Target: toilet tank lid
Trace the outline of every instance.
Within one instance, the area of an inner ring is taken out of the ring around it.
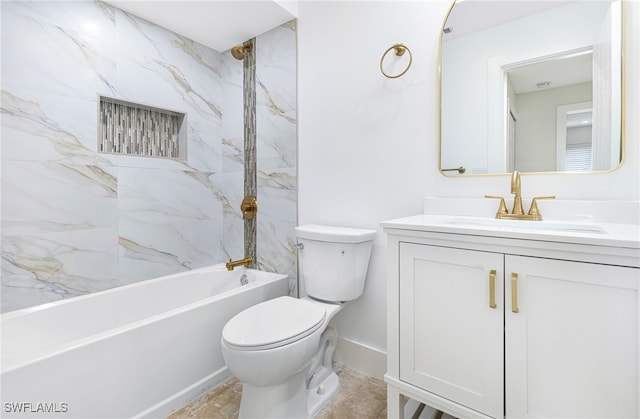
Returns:
[[[299,238],[321,241],[347,243],[358,243],[373,240],[376,234],[376,230],[321,225],[309,224],[295,227],[296,235]]]

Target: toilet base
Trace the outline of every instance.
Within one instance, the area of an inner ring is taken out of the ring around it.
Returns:
[[[337,391],[339,387],[339,380],[335,372],[331,372],[325,379],[313,388],[307,389],[305,385],[305,372],[303,371],[281,384],[272,386],[253,386],[244,382],[242,392],[239,415],[239,419],[260,419],[275,418],[308,419],[312,418],[326,405],[329,400]]]
[[[280,384],[268,386],[255,386],[243,382],[243,386],[239,414],[239,419],[295,418],[309,418],[307,403],[307,396],[305,382],[306,371],[304,369]]]
[[[339,379],[335,372],[332,371],[322,382],[315,387],[307,390],[307,400],[309,415],[310,417],[314,417],[327,403],[330,399],[339,389]]]

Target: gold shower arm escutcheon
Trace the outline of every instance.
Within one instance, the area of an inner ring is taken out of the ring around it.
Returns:
[[[247,42],[241,45],[236,46],[231,48],[230,51],[233,57],[238,60],[243,60],[245,55],[245,52],[251,51],[252,49],[252,44]]]

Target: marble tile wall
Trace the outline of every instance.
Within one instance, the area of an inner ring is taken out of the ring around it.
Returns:
[[[1,165],[2,312],[10,311],[203,266],[242,256],[242,221],[239,208],[243,193],[242,102],[242,65],[227,54],[222,54],[100,2],[70,1],[66,2],[4,1],[0,3],[2,55],[1,112],[2,158]],[[295,275],[296,260],[291,246],[296,219],[295,146],[295,26],[285,25],[262,35],[262,74],[258,73],[258,199],[261,210],[258,231],[259,267]],[[97,154],[97,124],[99,95],[175,110],[188,114],[187,159],[179,160]]]
[[[295,20],[291,22],[256,38],[256,96],[257,134],[257,192],[259,208],[257,230],[257,244],[258,266],[263,270],[287,273],[291,279],[290,294],[297,295],[297,255],[294,246],[296,240],[294,228],[297,224],[297,112],[296,91],[297,45]]]

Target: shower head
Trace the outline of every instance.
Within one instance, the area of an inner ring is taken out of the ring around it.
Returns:
[[[243,45],[239,45],[234,47],[232,47],[230,51],[233,57],[238,60],[242,60],[244,57],[245,51],[250,51],[252,47],[251,48],[251,44],[247,44]]]

